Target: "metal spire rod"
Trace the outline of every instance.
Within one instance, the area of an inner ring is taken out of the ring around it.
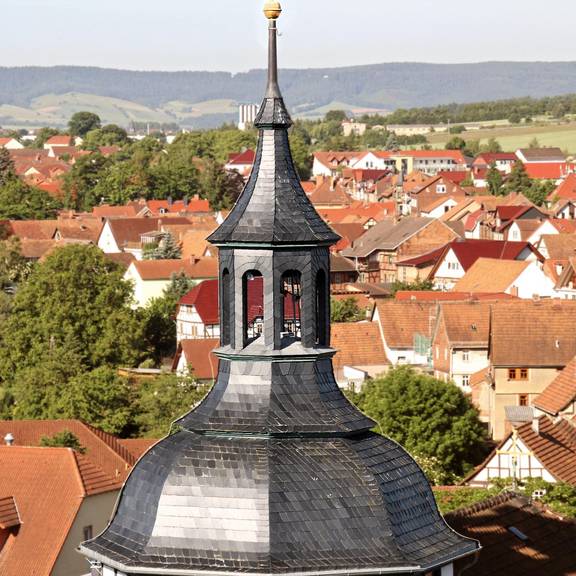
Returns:
[[[273,98],[280,98],[281,96],[278,80],[277,46],[277,38],[278,32],[276,20],[271,19],[269,22],[269,52],[268,75],[268,84],[266,97]]]

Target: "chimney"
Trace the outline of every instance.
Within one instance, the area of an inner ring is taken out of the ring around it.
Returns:
[[[168,196],[167,201],[168,207],[172,208],[173,201],[171,196]]]
[[[534,414],[532,421],[532,430],[535,434],[539,436],[540,434],[539,418],[535,415]]]
[[[5,444],[8,446],[12,446],[14,442],[14,438],[13,434],[9,432],[9,433],[6,434],[4,438]]]

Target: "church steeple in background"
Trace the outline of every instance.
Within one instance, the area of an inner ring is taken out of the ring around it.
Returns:
[[[287,132],[291,122],[278,86],[276,48],[277,36],[276,21],[282,11],[278,2],[268,2],[265,9],[270,34],[268,87],[256,123],[260,133],[255,167],[243,192],[227,219],[209,239],[219,247],[221,347],[214,352],[219,358],[218,376],[213,388],[200,405],[177,421],[177,431],[155,445],[135,466],[121,494],[114,516],[105,532],[80,547],[85,556],[125,575],[201,576],[254,574],[296,576],[327,576],[399,574],[427,574],[479,549],[477,543],[459,536],[444,523],[423,472],[399,445],[370,431],[376,424],[348,402],[336,383],[331,362],[335,352],[330,346],[330,245],[339,238],[319,216],[302,189],[290,152]]]

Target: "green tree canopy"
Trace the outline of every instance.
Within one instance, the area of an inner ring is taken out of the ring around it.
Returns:
[[[353,297],[350,297],[342,300],[336,299],[332,299],[331,304],[331,321],[339,323],[348,322],[358,322],[366,319],[366,313],[358,306],[357,299]]]
[[[86,453],[86,448],[81,445],[80,441],[76,435],[67,429],[52,436],[41,436],[40,445],[44,447],[60,447],[71,448],[81,453]]]
[[[0,351],[3,367],[1,376],[8,381],[17,370],[41,366],[45,358],[59,351],[75,355],[78,367],[72,370],[74,374],[82,370],[91,370],[101,366],[136,365],[141,355],[141,330],[134,311],[130,308],[132,293],[130,285],[122,279],[123,271],[119,266],[108,260],[100,250],[94,246],[70,245],[55,251],[34,269],[27,282],[22,285],[15,296],[12,314],[1,330],[2,346]]]
[[[452,383],[446,383],[423,374],[419,374],[409,367],[400,367],[390,371],[385,377],[368,382],[354,399],[360,409],[379,424],[378,431],[398,442],[433,471],[432,479],[442,483],[466,473],[484,457],[486,437],[484,428],[478,417],[478,413],[466,395]]]
[[[31,219],[39,219],[39,220],[55,218],[58,211],[62,207],[61,203],[53,198],[46,192],[37,188],[31,187],[15,178],[10,178],[7,182],[0,186],[0,219],[26,220]]]
[[[501,172],[496,168],[495,164],[492,164],[489,169],[486,178],[488,189],[491,195],[496,196],[501,196],[503,193],[503,178]]]
[[[524,164],[521,162],[516,162],[513,167],[510,174],[503,187],[506,194],[513,192],[524,194],[532,188],[532,181],[526,171]]]
[[[4,185],[15,177],[14,168],[14,164],[8,150],[4,148],[0,148],[0,186]]]
[[[70,119],[68,125],[69,133],[73,136],[78,136],[83,137],[91,131],[101,128],[101,120],[98,115],[87,111],[81,111],[74,114]]]

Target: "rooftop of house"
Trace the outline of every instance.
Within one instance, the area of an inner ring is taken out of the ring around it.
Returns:
[[[207,213],[211,212],[209,201],[195,196],[196,197],[186,200],[179,200],[175,201],[167,200],[149,200],[145,203],[147,207],[154,216],[166,213]]]
[[[219,322],[218,282],[217,279],[203,281],[193,288],[179,300],[179,306],[194,306],[204,325],[213,325]]]
[[[335,273],[342,272],[356,272],[356,266],[354,262],[349,259],[337,254],[330,254],[330,268],[331,272]]]
[[[136,460],[132,453],[124,447],[119,439],[79,420],[16,420],[14,421],[0,421],[0,438],[4,438],[9,432],[14,438],[14,446],[40,446],[43,437],[51,437],[64,431],[69,431],[75,435],[86,450],[85,457],[97,467],[113,478],[123,481]],[[146,440],[149,446],[154,442],[150,440]]]
[[[468,301],[470,302],[445,303],[441,303],[439,307],[439,313],[438,328],[443,327],[449,343],[453,346],[487,347],[490,334],[490,318],[491,308],[496,302],[480,302]]]
[[[452,302],[467,301],[475,302],[488,300],[492,301],[499,300],[512,300],[516,297],[505,293],[488,293],[460,292],[452,291],[448,292],[434,291],[398,291],[395,295],[395,300],[408,301],[406,300],[417,301]]]
[[[520,300],[497,306],[492,309],[491,328],[490,357],[492,365],[496,367],[558,367],[562,368],[576,356],[576,340],[574,336],[574,327],[576,323],[576,301],[566,300],[542,300],[536,301]]]
[[[56,135],[49,138],[45,143],[49,146],[70,146],[73,140],[70,135]]]
[[[34,574],[40,576],[53,575],[53,568],[85,497],[100,493],[119,490],[122,482],[105,474],[86,457],[68,448],[48,448],[13,446],[0,446],[0,496],[4,501],[4,510],[6,522],[6,498],[12,498],[18,514],[19,525],[16,530],[7,529],[7,540],[0,555],[0,573],[14,575]]]
[[[509,289],[518,278],[532,263],[526,260],[502,260],[490,258],[479,258],[466,272],[464,276],[456,283],[454,290],[462,292],[481,292],[488,293],[492,292],[499,293],[504,292]]]
[[[19,221],[15,220],[11,220],[9,226],[11,233],[21,239],[42,240],[49,240],[53,238],[57,230],[58,220],[23,220]]]
[[[229,155],[228,164],[232,166],[237,165],[239,166],[244,165],[251,165],[254,163],[256,156],[256,151],[249,149],[239,153],[234,153]]]
[[[143,234],[159,231],[163,224],[189,224],[190,222],[187,218],[175,216],[166,216],[162,218],[116,218],[108,219],[107,223],[115,239],[117,244],[121,249],[130,243],[135,243],[139,244]]]
[[[540,243],[545,245],[549,258],[555,260],[567,260],[576,255],[576,235],[572,234],[553,234],[551,235],[543,235],[541,238]]]
[[[378,250],[382,250],[393,251],[400,245],[426,227],[433,223],[434,219],[418,217],[406,218],[397,223],[392,219],[387,219],[378,223],[370,229],[363,235],[355,241],[351,247],[343,251],[343,255],[349,257],[367,257],[374,252]]]
[[[197,339],[193,340],[181,340],[174,360],[173,369],[176,369],[182,353],[192,375],[200,380],[215,380],[218,373],[219,360],[212,352],[221,345],[219,339]]]
[[[341,207],[350,205],[351,199],[346,192],[340,181],[333,181],[330,179],[326,179],[319,183],[316,187],[308,196],[310,200],[314,205],[325,206],[330,206]]]
[[[358,323],[340,323],[332,324],[331,331],[331,346],[338,351],[334,359],[334,368],[340,368],[344,366],[354,367],[377,366],[382,366],[390,364],[385,352],[379,327],[377,323],[371,322],[362,322]]]
[[[566,177],[569,173],[574,172],[576,167],[573,163],[559,162],[542,162],[530,164],[532,163],[525,164],[526,171],[529,177],[533,179],[552,180],[557,180]]]
[[[576,551],[576,522],[561,517],[543,506],[531,501],[529,496],[506,492],[468,508],[461,509],[446,515],[448,524],[463,535],[480,541],[482,548],[477,562],[471,562],[464,574],[471,576],[502,575],[511,576],[525,576],[530,575],[563,576],[574,574]]]
[[[93,215],[100,218],[135,218],[145,206],[135,202],[121,206],[102,205],[94,207],[92,211]]]
[[[548,201],[554,201],[564,199],[576,199],[576,173],[569,173],[566,177],[549,195],[547,198]]]
[[[522,148],[517,151],[517,155],[522,155],[527,162],[563,162],[566,160],[566,156],[559,147],[547,147],[545,148]]]
[[[539,396],[534,402],[535,407],[551,415],[557,415],[568,407],[572,403],[576,401],[576,356],[564,368]]]
[[[386,343],[390,348],[407,349],[413,349],[416,335],[431,337],[436,317],[437,302],[426,302],[410,301],[384,300],[378,299],[376,305],[379,320]]]
[[[218,274],[218,260],[215,258],[200,258],[185,260],[181,259],[177,260],[149,260],[135,261],[130,265],[137,273],[140,278],[145,281],[168,280],[174,275],[182,273],[188,277],[194,279],[206,279],[217,278]]]
[[[485,164],[489,166],[493,163],[500,161],[501,162],[514,162],[518,160],[516,154],[512,153],[501,152],[499,153],[481,153],[477,155],[474,161],[474,164]]]

